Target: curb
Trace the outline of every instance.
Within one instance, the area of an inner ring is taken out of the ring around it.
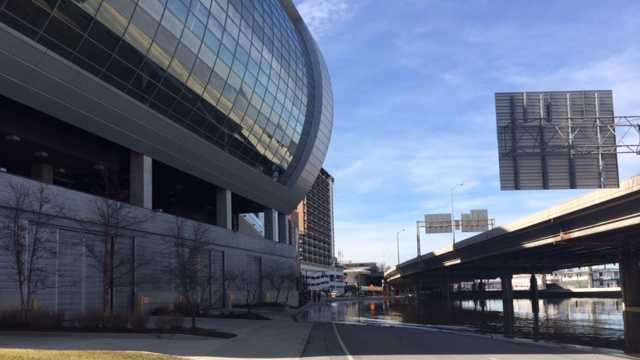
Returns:
[[[295,322],[299,322],[299,321],[298,317],[304,312],[313,306],[320,304],[321,303],[315,303],[309,302],[296,310],[292,315],[291,313],[292,320]]]

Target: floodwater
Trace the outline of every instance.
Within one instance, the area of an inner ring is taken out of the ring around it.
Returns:
[[[503,334],[502,314],[502,301],[498,299],[482,300],[460,300],[447,304],[440,301],[419,301],[414,298],[395,298],[382,300],[336,301],[311,308],[304,316],[310,321],[342,321],[407,325],[414,326],[433,326],[470,332]],[[532,301],[528,299],[514,299],[515,320],[513,329],[515,336],[520,337],[584,345],[622,349],[624,345],[623,330],[622,301],[618,299],[602,298],[568,298],[564,299],[538,299],[539,312],[534,314]]]

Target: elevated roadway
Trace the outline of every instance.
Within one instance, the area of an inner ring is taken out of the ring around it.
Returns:
[[[508,313],[512,295],[511,280],[512,274],[548,273],[559,269],[610,263],[620,263],[625,305],[625,336],[628,340],[635,336],[635,344],[629,344],[629,351],[640,353],[640,210],[640,176],[636,176],[622,183],[619,188],[598,190],[506,225],[498,227],[459,242],[452,246],[425,254],[400,264],[395,268],[385,273],[385,282],[392,287],[410,287],[419,293],[423,289],[439,288],[443,293],[448,293],[451,283],[501,277],[505,307]]]

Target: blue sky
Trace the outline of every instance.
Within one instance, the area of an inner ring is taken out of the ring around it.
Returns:
[[[499,186],[494,106],[494,93],[498,91],[592,89],[613,89],[616,114],[640,114],[640,1],[550,0],[525,1],[345,0],[298,0],[297,6],[318,40],[331,72],[335,101],[335,123],[331,146],[325,166],[335,177],[335,215],[336,247],[342,250],[345,260],[396,263],[395,235],[402,228],[400,254],[401,262],[415,256],[415,221],[430,212],[449,212],[449,187],[461,182],[466,185],[456,192],[456,213],[475,208],[487,208],[500,225],[584,193],[576,190],[500,192]],[[640,156],[620,156],[621,179],[640,174]],[[441,248],[450,244],[450,235],[423,236],[422,253]],[[457,234],[459,240],[470,234]]]

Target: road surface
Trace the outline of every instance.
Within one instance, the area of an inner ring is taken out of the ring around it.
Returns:
[[[312,329],[303,353],[303,358],[313,357],[314,360],[411,359],[481,359],[485,360],[520,359],[611,360],[629,357],[621,355],[590,352],[550,345],[513,342],[481,336],[451,333],[429,330],[405,328],[325,323],[317,322]]]

